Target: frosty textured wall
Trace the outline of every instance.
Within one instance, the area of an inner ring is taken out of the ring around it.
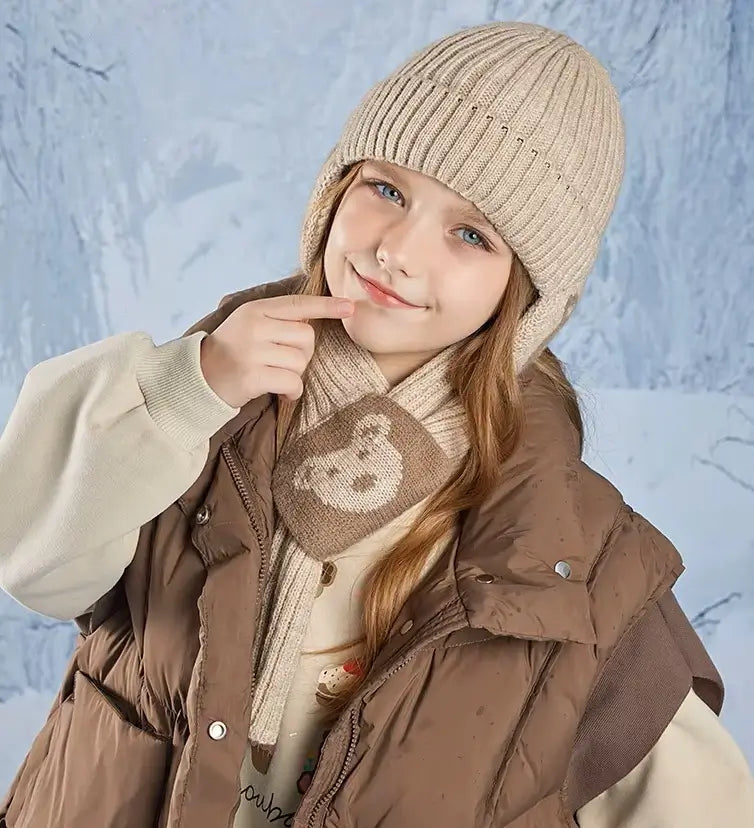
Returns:
[[[145,329],[159,342],[178,335],[232,290],[279,277],[296,267],[300,224],[311,183],[347,116],[366,89],[417,48],[459,27],[494,19],[528,20],[552,26],[578,39],[608,67],[621,96],[627,128],[627,175],[597,264],[580,307],[553,344],[581,385],[601,389],[607,412],[595,426],[593,459],[679,546],[687,566],[678,594],[720,664],[728,685],[729,726],[754,759],[754,737],[743,700],[753,677],[734,652],[753,640],[752,535],[746,519],[754,503],[754,277],[754,6],[747,0],[583,0],[445,3],[440,0],[363,0],[357,3],[280,0],[264,5],[238,0],[137,0],[126,5],[104,0],[5,0],[0,6],[0,426],[5,422],[26,371],[38,361],[120,331]],[[40,724],[72,645],[74,628],[27,612],[0,593],[0,673],[1,789]],[[679,433],[686,436],[668,455],[668,444]]]
[[[251,4],[234,0],[118,4],[88,0],[4,0],[0,21],[1,74],[0,237],[4,271],[0,309],[0,371],[11,385],[37,360],[145,319],[140,311],[124,317],[111,295],[113,279],[102,246],[112,246],[123,265],[119,290],[134,289],[148,303],[153,282],[197,289],[160,316],[173,331],[224,290],[277,276],[295,265],[297,233],[310,183],[346,116],[366,88],[424,43],[457,27],[495,18],[530,20],[565,30],[593,51],[610,70],[622,99],[627,123],[627,175],[606,242],[582,304],[558,341],[562,355],[600,384],[635,388],[676,387],[754,393],[754,320],[751,285],[754,244],[752,154],[754,138],[754,6],[746,0],[635,0],[631,2],[468,2],[448,4],[436,0]],[[174,227],[180,251],[168,264],[150,246],[150,218],[214,191],[219,201],[199,234]],[[244,253],[218,271],[215,255],[232,244]],[[231,205],[222,193],[238,192]]]

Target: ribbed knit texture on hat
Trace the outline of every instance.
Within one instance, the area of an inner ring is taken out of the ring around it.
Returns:
[[[521,320],[514,345],[514,360],[517,372],[542,351],[571,314],[592,269],[623,178],[625,150],[624,127],[618,97],[606,70],[586,49],[563,33],[532,23],[496,22],[463,29],[429,44],[369,90],[348,119],[341,136],[320,170],[305,213],[300,246],[301,267],[308,273],[324,232],[328,213],[317,204],[321,196],[356,161],[367,158],[382,159],[434,177],[474,203],[483,212],[522,261],[540,295]]]

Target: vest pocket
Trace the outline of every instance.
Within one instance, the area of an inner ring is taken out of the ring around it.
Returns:
[[[171,750],[171,741],[142,730],[128,721],[102,689],[84,673],[77,672],[74,677],[74,692],[61,706],[50,738],[49,748],[24,802],[13,801],[7,815],[7,828],[80,828],[85,825],[125,828],[155,826],[160,811]]]

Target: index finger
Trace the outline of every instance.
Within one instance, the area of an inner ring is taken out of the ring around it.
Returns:
[[[353,310],[353,301],[344,297],[313,295],[294,294],[269,298],[262,300],[267,306],[264,311],[266,316],[282,320],[301,320],[317,318],[341,318],[350,314]]]

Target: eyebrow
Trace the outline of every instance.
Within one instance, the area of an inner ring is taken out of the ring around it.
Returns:
[[[486,217],[471,203],[467,203],[462,205],[454,211],[460,217],[473,222],[481,224],[496,236],[500,235],[496,229]],[[399,180],[405,180],[401,172],[390,167],[385,163],[378,159],[367,159],[366,164],[371,165],[381,170],[383,174],[389,177],[393,177]]]

